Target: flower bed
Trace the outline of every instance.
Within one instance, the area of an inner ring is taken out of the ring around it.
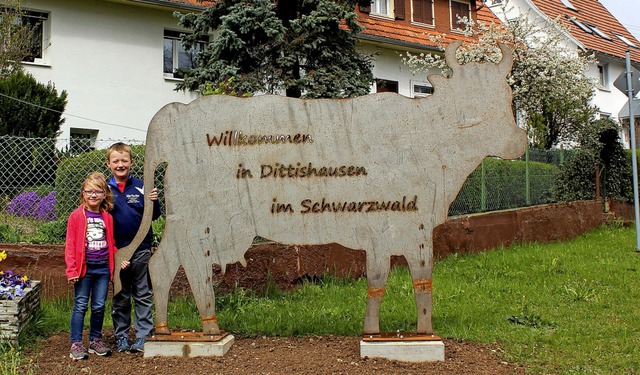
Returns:
[[[19,335],[33,317],[38,309],[40,304],[41,294],[41,281],[31,281],[31,285],[23,290],[23,295],[10,300],[0,300],[0,339],[7,340],[17,344]]]

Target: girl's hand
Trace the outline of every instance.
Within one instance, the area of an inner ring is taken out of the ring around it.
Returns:
[[[158,195],[157,188],[154,187],[151,191],[149,195],[149,199],[153,201],[157,200],[158,199]]]
[[[75,277],[77,278],[72,278],[68,279],[68,284],[72,285],[76,283],[79,279],[80,278]]]
[[[125,260],[121,262],[121,269],[126,269],[130,264],[130,262]]]

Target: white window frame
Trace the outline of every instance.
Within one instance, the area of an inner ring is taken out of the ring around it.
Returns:
[[[469,0],[450,0],[449,3],[450,26],[451,31],[462,32],[464,28],[459,26],[457,17],[453,14],[453,10],[452,5],[454,3],[465,4],[467,5],[468,13],[468,17],[467,15],[468,20],[471,20],[471,4]]]
[[[430,83],[425,81],[420,81],[412,80],[410,81],[411,87],[411,97],[416,98],[421,98],[426,97],[433,94],[433,87]],[[430,89],[430,93],[421,92],[417,92],[415,88],[426,88]]]
[[[597,64],[598,76],[598,83],[601,89],[608,90],[610,89],[609,84],[610,86],[609,77],[609,65],[605,63],[599,63]]]
[[[38,53],[34,54],[37,56],[29,56],[23,60],[23,63],[28,64],[34,64],[43,65],[47,63],[47,58],[46,54],[50,41],[50,16],[49,12],[29,9],[22,9],[22,24],[30,24],[32,27],[40,21],[41,21],[41,26],[34,29],[37,34],[33,38],[38,38],[40,44]]]
[[[96,149],[96,140],[98,136],[98,130],[87,129],[77,128],[70,128],[69,151],[74,154],[77,154],[92,151]]]
[[[370,15],[381,16],[387,18],[394,18],[394,0],[371,0],[371,6]],[[381,8],[385,7],[386,11]]]
[[[186,52],[182,46],[182,42],[179,36],[182,33],[186,33],[188,32],[168,29],[165,29],[163,33],[163,74],[165,78],[172,79],[182,79],[175,73],[180,66],[180,60],[181,54],[190,54],[192,60],[198,52],[191,51]],[[172,53],[171,58],[172,72],[166,71],[165,60],[167,57],[166,52],[167,41],[171,41],[171,51]],[[198,42],[199,48],[202,49],[206,41],[202,41]]]

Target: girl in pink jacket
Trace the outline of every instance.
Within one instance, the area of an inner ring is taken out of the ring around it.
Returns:
[[[102,341],[102,331],[108,287],[114,271],[114,256],[116,249],[113,234],[113,218],[108,212],[113,206],[113,199],[103,173],[93,172],[84,180],[80,194],[80,206],[71,213],[68,220],[65,249],[66,274],[69,283],[74,286],[74,306],[71,317],[70,337],[71,341],[70,357],[74,360],[87,359],[89,355],[82,342],[82,335],[84,324],[84,319],[91,299],[91,309],[89,339],[89,352],[102,356],[111,355],[111,350]],[[122,267],[127,267],[123,262]]]

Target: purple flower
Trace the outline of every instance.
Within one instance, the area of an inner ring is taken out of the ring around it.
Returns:
[[[27,278],[22,276],[22,275],[14,273],[10,270],[4,272],[0,271],[0,300],[12,300],[17,297],[22,297],[24,294],[24,289],[29,287],[31,285],[31,281]]]
[[[6,208],[6,212],[20,217],[30,217],[33,210],[36,205],[40,199],[36,192],[26,192],[18,195],[14,198]]]
[[[26,217],[33,218],[37,220],[52,221],[58,220],[55,213],[56,197],[55,190],[43,197],[39,197],[36,192],[27,192],[17,195],[10,203],[5,210],[8,213],[20,217]]]
[[[52,191],[47,195],[41,198],[38,202],[33,213],[32,217],[37,220],[52,221],[58,220],[55,213],[56,197],[56,192]]]

